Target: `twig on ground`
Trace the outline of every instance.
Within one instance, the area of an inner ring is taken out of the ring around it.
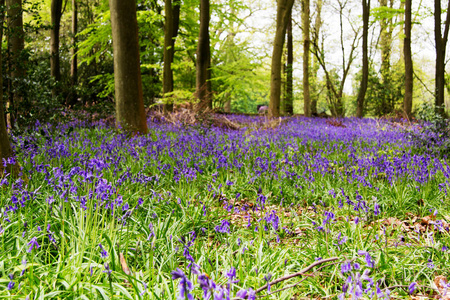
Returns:
[[[326,267],[338,264],[341,261],[337,262],[336,262],[321,266],[321,267],[316,270],[311,274],[305,275],[308,276],[295,283],[274,291],[270,293],[263,295],[257,297],[260,298],[261,298],[275,294],[285,290],[288,289],[292,288],[298,285],[309,277],[310,277],[315,273],[321,269]]]
[[[323,259],[315,262],[310,265],[307,267],[296,273],[291,274],[277,279],[271,282],[270,281],[270,285],[273,285],[278,283],[298,276],[305,275],[307,275],[303,273],[309,272],[308,271],[317,266],[322,264],[340,259],[339,257],[333,257],[331,258]],[[266,289],[268,285],[266,283],[265,285],[259,288],[254,293],[258,293]]]

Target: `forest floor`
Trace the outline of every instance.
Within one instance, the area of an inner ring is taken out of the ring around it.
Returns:
[[[164,123],[156,120],[149,122],[149,135],[131,136],[118,132],[103,121],[89,122],[76,120],[59,126],[37,124],[21,135],[13,137],[13,145],[25,179],[0,178],[0,299],[256,299],[401,299],[450,298],[446,278],[450,275],[449,238],[450,207],[448,194],[450,171],[442,141],[416,124],[370,119],[329,119],[294,117],[273,126],[265,126],[265,117],[228,115],[228,121],[241,125],[236,129]]]

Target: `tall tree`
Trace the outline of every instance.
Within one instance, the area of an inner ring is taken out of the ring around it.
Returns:
[[[386,16],[386,12],[384,17],[380,18],[380,37],[381,59],[381,68],[380,72],[384,83],[385,83],[389,80],[390,68],[391,47],[392,41],[392,33],[393,35],[392,26],[392,16]],[[390,0],[389,8],[388,5],[388,0],[379,0],[380,8],[386,9],[393,9],[394,0]]]
[[[406,119],[410,119],[412,115],[412,108],[413,86],[413,67],[411,47],[411,30],[412,24],[411,5],[412,0],[405,0],[405,12],[404,35],[404,49],[403,51],[404,55],[405,73],[405,90],[403,107]]]
[[[196,72],[196,93],[201,105],[204,105],[212,109],[212,95],[210,77],[211,56],[210,51],[210,37],[209,33],[210,13],[210,4],[209,0],[200,0],[200,28],[197,51]]]
[[[294,0],[277,0],[276,31],[273,46],[271,69],[270,101],[269,104],[269,117],[280,117],[281,83],[282,55],[283,53],[283,47],[286,31]]]
[[[169,94],[173,92],[173,74],[172,65],[174,57],[175,49],[175,40],[178,34],[180,15],[180,0],[171,1],[173,0],[165,0],[165,20],[164,29],[165,33],[164,40],[164,58],[163,81],[163,93],[166,100],[164,107],[166,111],[173,111],[173,96]]]
[[[446,47],[448,39],[450,20],[450,0],[449,0],[447,8],[447,13],[445,22],[444,33],[442,37],[441,28],[441,0],[435,0],[434,16],[435,22],[435,38],[436,58],[435,81],[435,103],[437,111],[442,115],[445,115],[444,99],[445,91],[445,65]]]
[[[289,18],[289,22],[287,28],[287,43],[286,47],[287,49],[286,74],[286,84],[285,107],[285,113],[291,115],[293,114],[293,102],[294,98],[293,93],[293,59],[294,61],[293,52],[293,42],[292,21],[292,12]]]
[[[10,164],[8,159],[14,156],[13,150],[12,150],[6,128],[5,116],[3,104],[3,89],[0,88],[0,177],[6,172],[10,172],[11,168],[13,169],[13,172],[18,170],[17,163]],[[3,37],[3,26],[5,13],[4,10],[5,4],[5,0],[0,0],[0,41]],[[0,51],[0,75],[1,75],[2,70],[1,66],[2,62],[2,51]],[[2,86],[3,76],[0,76],[0,81],[0,86]],[[4,162],[8,162],[5,165]]]
[[[75,88],[77,84],[78,80],[78,61],[77,52],[78,48],[77,43],[78,21],[78,5],[77,0],[72,0],[72,50],[71,73],[71,83],[73,88]],[[76,100],[77,96],[75,91],[74,94],[72,98],[72,104],[76,104]]]
[[[358,118],[362,118],[364,114],[364,100],[367,89],[368,83],[369,70],[368,51],[368,35],[370,12],[370,0],[362,0],[362,6],[363,28],[363,34],[362,51],[363,55],[362,62],[362,77],[357,99],[356,115]]]
[[[10,65],[11,86],[7,105],[10,111],[8,114],[9,126],[12,127],[19,116],[23,116],[26,112],[24,103],[21,103],[23,99],[23,93],[21,93],[19,83],[25,75],[24,44],[23,13],[22,0],[7,0],[6,5],[7,6],[8,50]]]
[[[60,62],[60,55],[59,51],[60,45],[60,37],[59,35],[60,31],[60,27],[62,12],[62,0],[51,0],[51,18],[52,26],[50,34],[50,55],[51,75],[58,84],[61,79]],[[53,97],[57,97],[58,91],[56,85],[52,92]]]
[[[344,33],[345,29],[344,19],[346,19],[345,12],[350,13],[350,9],[347,9],[348,1],[344,0],[337,0],[338,5],[336,8],[339,14],[340,43],[342,62],[341,60],[342,75],[338,74],[336,69],[328,70],[325,58],[325,49],[323,44],[323,40],[320,44],[318,38],[313,39],[313,44],[312,51],[315,57],[321,66],[325,74],[326,86],[328,93],[327,99],[329,106],[329,108],[333,116],[337,117],[341,117],[345,115],[344,100],[344,86],[349,74],[351,65],[356,57],[356,48],[358,47],[359,33],[360,28],[353,26],[350,22],[349,25],[353,32],[353,38],[349,46],[350,50],[347,56],[345,36],[348,35]]]
[[[310,0],[302,0],[302,18],[303,40],[303,87],[304,109],[304,113],[306,117],[311,117],[311,108],[310,85],[309,81],[310,79],[310,73],[309,69],[310,63]]]
[[[319,86],[317,78],[318,73],[320,66],[319,60],[313,56],[312,70],[310,73],[311,84],[310,89],[311,97],[311,115],[315,116],[318,112],[317,111],[317,106],[319,95]],[[316,0],[315,18],[312,37],[312,45],[319,45],[319,41],[320,31],[322,24],[321,14],[323,2],[323,0]]]
[[[111,20],[114,62],[114,73],[116,112],[116,122],[118,127],[121,127],[130,132],[144,134],[148,132],[143,101],[143,94],[140,67],[140,59],[138,31],[135,1],[109,0]]]

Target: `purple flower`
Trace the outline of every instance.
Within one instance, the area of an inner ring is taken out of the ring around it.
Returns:
[[[271,289],[270,282],[271,277],[272,279],[272,274],[270,273],[268,273],[268,274],[264,276],[264,280],[268,281],[267,282],[267,290],[269,294]]]
[[[434,269],[435,267],[435,266],[432,260],[430,259],[428,259],[427,267],[431,269]]]
[[[247,289],[249,290],[241,290],[236,293],[236,297],[243,299],[254,300],[256,299],[256,295],[255,291],[251,288]]]
[[[375,203],[374,206],[374,212],[375,216],[378,216],[380,213],[381,212],[380,207],[378,203]]]
[[[227,277],[231,280],[236,277],[236,269],[234,267],[230,267],[232,268],[226,273],[226,277]]]
[[[416,288],[417,284],[416,282],[412,282],[409,286],[408,288],[409,292],[409,294],[413,294]]]
[[[189,300],[194,300],[194,298],[190,292],[193,288],[192,282],[190,281],[189,280],[181,269],[177,268],[176,270],[171,272],[173,280],[180,279],[179,288],[179,293],[180,291],[178,298],[179,300],[183,300],[187,298]]]
[[[101,250],[101,257],[104,258],[108,257],[108,253],[107,252],[103,247],[101,243],[100,242],[99,246]]]
[[[221,223],[221,225],[216,226],[215,229],[217,232],[224,233],[230,233],[230,224],[228,220],[222,220]]]
[[[37,238],[35,237],[33,237],[27,245],[30,246],[28,250],[26,251],[29,253],[33,250],[34,246],[36,249],[40,248],[40,246],[37,241]]]
[[[375,265],[373,259],[367,251],[359,250],[358,253],[360,255],[364,255],[365,257],[365,259],[367,267],[372,268],[374,268]]]
[[[112,270],[110,268],[108,263],[106,263],[104,264],[105,270],[103,272],[108,274],[109,276],[112,272]]]
[[[346,262],[342,264],[341,267],[341,273],[344,274],[350,271],[351,271],[352,267],[350,262]]]
[[[14,281],[10,281],[7,286],[8,291],[9,290],[12,290],[14,287],[15,286],[15,282]]]
[[[204,274],[202,274],[198,276],[198,279],[197,279],[201,289],[203,290],[203,297],[204,299],[208,299],[211,297],[212,291],[216,288],[216,284],[206,275]]]

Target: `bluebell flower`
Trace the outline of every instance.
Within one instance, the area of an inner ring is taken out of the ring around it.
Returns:
[[[249,290],[240,290],[240,291],[236,293],[236,297],[243,299],[254,300],[256,299],[256,295],[255,291],[251,288],[247,289]]]
[[[417,284],[416,282],[412,282],[409,286],[408,288],[409,294],[413,294],[416,288]]]
[[[221,223],[221,225],[216,226],[215,229],[217,232],[224,233],[230,233],[230,224],[228,220],[222,220]]]
[[[431,259],[428,259],[427,267],[431,269],[434,269],[435,267],[435,265]]]
[[[104,258],[108,257],[108,253],[104,248],[100,242],[99,245],[99,246],[101,250],[101,257]]]
[[[268,274],[264,276],[264,280],[267,281],[267,292],[270,293],[271,288],[270,283],[271,277],[272,279],[272,275],[273,274],[269,273]]]
[[[341,273],[344,274],[350,271],[351,271],[352,267],[350,262],[344,262],[341,266]]]
[[[186,296],[188,300],[194,300],[194,298],[192,294],[190,294],[190,291],[192,291],[193,287],[192,283],[187,277],[181,269],[177,268],[176,270],[171,272],[173,280],[180,279],[179,288],[179,295],[177,299],[182,300],[186,300]]]
[[[26,251],[29,253],[34,249],[32,248],[36,248],[36,249],[40,248],[40,246],[37,241],[37,238],[35,237],[33,237],[27,245],[30,246],[28,250]]]
[[[14,280],[13,282],[14,276],[13,274],[9,274],[10,282],[8,284],[7,288],[8,290],[12,290],[14,288],[15,284]]]

